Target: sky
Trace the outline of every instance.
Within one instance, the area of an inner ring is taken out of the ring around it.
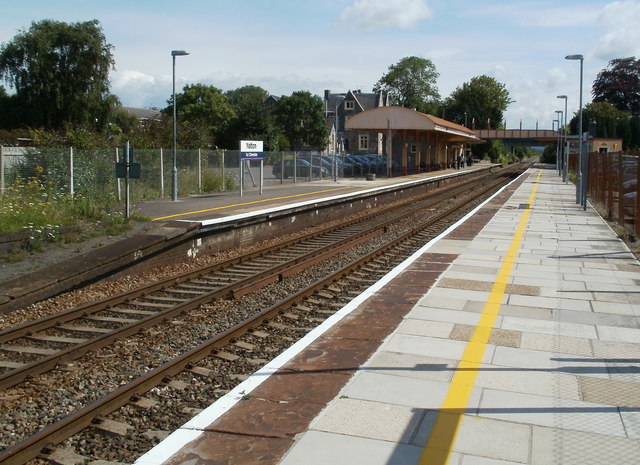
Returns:
[[[439,73],[437,87],[442,99],[475,76],[488,75],[506,86],[513,101],[505,113],[506,128],[551,129],[557,110],[564,110],[564,101],[556,96],[567,95],[570,118],[579,108],[580,62],[565,60],[566,54],[584,55],[583,103],[591,101],[591,86],[600,71],[606,68],[611,59],[640,55],[640,0],[601,1],[593,0],[177,0],[0,0],[0,44],[10,41],[18,32],[28,30],[32,22],[48,19],[71,23],[98,19],[113,53],[116,67],[110,74],[111,91],[126,106],[145,108],[165,108],[172,91],[172,50],[187,50],[190,55],[176,57],[176,90],[194,83],[210,84],[224,91],[257,84],[273,95],[287,95],[304,89],[322,97],[326,88],[336,93],[359,89],[368,93],[390,67],[409,55],[430,59]]]

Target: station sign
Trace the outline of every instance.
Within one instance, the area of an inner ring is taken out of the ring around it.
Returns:
[[[263,152],[263,141],[244,141],[240,141],[241,160],[246,161],[246,160],[253,161],[260,161],[264,159]]]
[[[141,179],[141,163],[133,163],[117,162],[116,165],[116,177],[120,178]]]

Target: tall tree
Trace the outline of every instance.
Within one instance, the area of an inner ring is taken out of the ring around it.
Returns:
[[[472,78],[469,83],[464,83],[461,87],[457,87],[445,101],[443,105],[445,119],[477,129],[497,129],[502,124],[504,112],[512,101],[504,84],[500,83],[492,77],[484,75]]]
[[[295,92],[290,96],[283,96],[279,101],[273,113],[277,123],[292,146],[294,150],[301,150],[305,145],[323,149],[327,146],[328,130],[325,122],[323,102],[321,98],[306,91]]]
[[[237,89],[228,91],[225,93],[235,113],[235,117],[231,123],[227,132],[225,140],[226,147],[238,147],[238,140],[262,140],[265,145],[265,150],[274,151],[279,150],[278,137],[279,132],[273,123],[272,118],[264,103],[269,94],[266,90],[258,86],[244,86]]]
[[[104,128],[118,100],[109,94],[109,72],[114,66],[111,45],[107,44],[99,22],[95,20],[70,24],[49,20],[32,23],[29,31],[21,31],[11,41],[0,47],[0,77],[15,90],[15,106],[21,110],[14,126],[24,125],[56,129],[63,127],[65,123],[80,125],[89,124],[93,127]]]
[[[439,75],[434,64],[428,59],[412,56],[403,58],[396,64],[390,66],[388,72],[381,77],[374,87],[374,92],[383,91],[387,93],[392,104],[415,109],[422,112],[434,113],[440,96],[437,87],[436,82]]]
[[[585,105],[583,112],[583,132],[588,131],[590,122],[595,122],[596,137],[611,138],[622,138],[625,149],[632,147],[637,135],[632,135],[632,118],[629,112],[620,110],[610,103],[602,102],[592,102]],[[569,123],[570,129],[573,134],[578,134],[579,115],[575,114]]]
[[[186,85],[181,93],[176,94],[177,121],[181,126],[181,145],[185,147],[205,147],[217,142],[218,138],[225,132],[235,115],[226,97],[221,90],[212,85],[198,84]],[[172,114],[173,102],[171,97],[167,107],[162,111],[168,115]]]
[[[609,62],[608,68],[601,71],[598,75],[592,86],[592,92],[593,102],[606,102],[611,104],[620,110],[628,112],[634,115],[640,115],[640,60],[636,60],[635,57],[614,59]]]

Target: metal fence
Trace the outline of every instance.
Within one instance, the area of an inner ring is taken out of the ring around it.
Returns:
[[[600,212],[603,216],[617,222],[629,232],[637,236],[640,235],[640,213],[639,190],[640,182],[639,155],[635,155],[620,153],[590,153],[588,157],[588,167],[587,190],[588,197],[591,202]]]
[[[115,195],[120,201],[123,197],[123,180],[116,178],[116,162],[124,162],[123,149],[99,150],[81,150],[70,148],[28,148],[0,147],[0,189],[3,194],[6,188],[16,184],[37,180],[69,195]],[[240,169],[244,170],[243,187],[248,188],[259,185],[260,163],[253,161],[240,163],[240,151],[218,150],[177,150],[175,163],[178,176],[178,193],[180,197],[210,192],[239,189]],[[323,179],[335,179],[346,176],[364,176],[371,173],[386,174],[386,156],[325,155],[305,153],[281,152],[265,152],[263,166],[263,181],[265,185],[277,183],[302,182]],[[166,197],[172,195],[173,163],[173,151],[169,149],[137,150],[133,154],[133,162],[140,163],[142,177],[130,181],[132,200],[137,201]]]
[[[36,180],[60,192],[66,192],[73,196],[77,194],[89,195],[104,194],[113,194],[120,198],[122,194],[122,180],[116,177],[116,163],[124,161],[123,150],[119,149],[107,150],[79,150],[71,148],[12,148],[2,147],[0,154],[0,180],[2,191],[15,184]],[[225,161],[224,153],[215,151],[193,150],[177,150],[176,163],[181,196],[208,191],[224,189],[226,184],[234,186],[234,174],[230,169],[225,172],[224,165],[233,163],[232,155]],[[131,181],[131,189],[139,200],[163,197],[170,195],[173,166],[172,150],[158,149],[156,150],[135,150],[133,161],[141,164],[141,178]]]

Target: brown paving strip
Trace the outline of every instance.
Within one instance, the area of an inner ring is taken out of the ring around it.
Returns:
[[[293,440],[289,439],[267,438],[210,432],[206,432],[184,447],[169,460],[165,461],[165,465],[189,464],[226,465],[264,465],[277,464],[281,458],[293,444]]]
[[[477,291],[490,292],[495,282],[458,279],[454,278],[444,278],[438,283],[438,287],[465,290],[472,290]],[[530,296],[540,296],[541,291],[539,287],[535,286],[523,285],[508,284],[505,291],[505,294],[512,294]]]
[[[336,373],[330,370],[319,370],[315,373],[302,371],[282,371],[272,376],[283,378],[277,383],[264,383],[268,386],[260,386],[233,408],[234,414],[222,418],[208,426],[204,430],[247,436],[292,439],[298,434],[307,430],[309,423],[338,393],[356,369],[352,367],[345,367],[346,372]]]
[[[578,380],[581,394],[584,401],[593,403],[624,407],[636,408],[640,407],[640,386],[638,383],[599,378],[583,376],[578,376]],[[598,365],[598,366],[606,370],[606,367]],[[637,372],[634,365],[634,372]]]
[[[247,397],[208,426],[200,437],[190,443],[165,463],[171,465],[194,463],[217,465],[277,465],[293,443],[294,436],[307,430],[310,423],[317,415],[340,391],[356,371],[378,348],[383,340],[394,331],[403,318],[435,283],[439,276],[457,258],[458,254],[425,253],[403,272],[351,313],[254,390]],[[517,186],[512,187],[495,199],[489,208],[484,208],[448,236],[472,239],[494,215],[501,204],[509,198]],[[497,340],[514,339],[513,331],[495,332]]]
[[[623,265],[616,264],[618,265],[613,265],[620,271],[631,272],[640,273],[640,266],[631,264],[621,264]]]
[[[508,330],[494,328],[489,339],[488,343],[493,345],[518,348],[520,347],[522,334],[520,331]],[[476,327],[471,325],[455,324],[449,336],[449,339],[461,341],[469,341]]]

